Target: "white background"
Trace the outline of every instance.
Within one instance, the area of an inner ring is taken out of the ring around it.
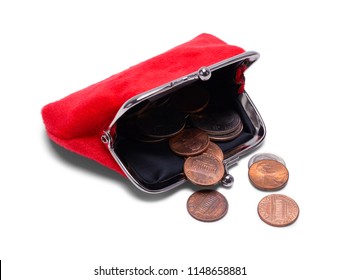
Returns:
[[[131,279],[127,277],[101,277],[93,275],[94,269],[99,267],[142,268],[151,265],[155,268],[177,268],[186,272],[174,277],[141,277],[137,279],[207,279],[211,277],[185,276],[188,266],[245,266],[249,275],[232,279],[336,279],[339,274],[339,142],[338,138],[339,102],[339,13],[337,1],[209,1],[130,1],[0,1],[0,122],[1,134],[0,157],[1,161],[0,192],[0,255],[3,279]],[[210,33],[231,44],[259,52],[262,57],[246,72],[246,89],[263,117],[268,131],[265,143],[255,152],[272,152],[284,158],[291,175],[288,184],[280,193],[292,196],[300,206],[300,216],[296,223],[286,228],[271,227],[259,220],[256,209],[259,200],[267,194],[256,189],[250,185],[247,175],[248,156],[230,170],[236,181],[232,189],[217,188],[228,198],[230,209],[225,218],[215,223],[199,223],[186,212],[186,201],[195,189],[188,183],[177,190],[161,195],[146,195],[135,189],[129,181],[96,163],[73,154],[53,144],[46,136],[40,112],[43,106],[191,39],[203,32]],[[210,279],[226,279],[229,277],[215,276]]]

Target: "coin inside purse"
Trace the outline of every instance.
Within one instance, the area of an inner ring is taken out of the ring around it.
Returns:
[[[187,127],[195,127],[206,130],[210,136],[210,140],[215,142],[222,150],[224,154],[224,163],[228,165],[236,162],[240,156],[253,149],[262,142],[265,135],[265,128],[261,117],[244,89],[240,94],[240,84],[238,80],[238,69],[247,69],[258,57],[258,53],[250,52],[206,68],[195,73],[188,75],[152,91],[137,96],[126,102],[117,115],[106,132],[112,139],[108,144],[111,153],[128,177],[137,187],[146,192],[155,193],[163,192],[179,186],[186,181],[183,169],[185,157],[176,154],[169,148],[169,139]],[[241,122],[236,122],[234,116],[238,117]],[[227,115],[229,111],[233,112],[233,116]],[[227,122],[224,118],[229,118]]]

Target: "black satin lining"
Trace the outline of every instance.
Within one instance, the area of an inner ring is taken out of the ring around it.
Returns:
[[[143,182],[143,184],[147,184],[150,189],[158,189],[162,183],[172,179],[172,178],[183,175],[183,170],[184,158],[176,155],[170,150],[168,141],[164,141],[157,143],[144,143],[122,138],[124,139],[117,139],[117,151],[119,151],[119,155],[127,165],[129,170],[137,177],[139,181]]]
[[[117,135],[114,145],[115,151],[126,168],[137,181],[147,189],[151,190],[160,190],[174,183],[179,180],[184,178],[183,170],[184,158],[175,154],[170,150],[168,140],[156,143],[146,143],[126,138],[117,131]],[[233,82],[233,69],[228,68],[214,72],[210,80],[205,82],[196,82],[201,86],[205,87],[211,94],[211,102],[221,105],[221,111],[225,105],[231,106],[239,113],[243,123],[243,132],[234,140],[227,142],[216,142],[224,152],[230,151],[249,140],[254,136],[255,130],[250,120],[237,98],[237,89]]]

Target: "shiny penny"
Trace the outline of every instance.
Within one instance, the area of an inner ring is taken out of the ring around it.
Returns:
[[[223,161],[224,157],[223,151],[221,149],[218,145],[212,142],[210,142],[207,148],[204,152],[204,153],[209,154],[215,157],[221,161]]]
[[[288,181],[289,175],[288,169],[281,163],[275,160],[260,160],[251,165],[248,172],[249,178],[252,184],[257,188],[261,190],[270,191],[275,191],[280,189],[284,187]]]
[[[225,171],[223,163],[215,157],[211,155],[203,153],[197,156],[190,157],[185,160],[184,165],[184,172],[188,180],[197,185],[204,186],[211,186],[217,184],[221,180],[223,176]]]
[[[171,150],[178,155],[185,156],[190,156],[197,155],[205,151],[210,143],[208,134],[198,129],[194,128],[186,128],[175,136],[169,139],[169,145]]]
[[[295,222],[299,215],[299,208],[297,203],[291,198],[287,196],[279,194],[273,194],[265,197],[259,202],[258,207],[258,213],[261,220],[270,225],[280,227],[287,226]]]
[[[187,209],[190,215],[196,219],[200,221],[207,222],[211,222],[216,221],[220,219],[226,215],[228,211],[228,202],[226,198],[220,193],[214,190],[201,190],[192,194],[189,198],[187,202]]]

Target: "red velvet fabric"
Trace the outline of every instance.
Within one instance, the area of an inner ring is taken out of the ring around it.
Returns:
[[[167,83],[197,70],[203,66],[208,66],[244,52],[242,48],[227,44],[216,37],[209,34],[201,34],[193,39],[162,54],[140,63],[106,79],[69,95],[62,99],[46,105],[42,109],[42,116],[48,136],[56,143],[71,151],[94,160],[124,175],[123,171],[115,161],[107,148],[101,141],[101,135],[111,122],[119,109],[129,98]]]

